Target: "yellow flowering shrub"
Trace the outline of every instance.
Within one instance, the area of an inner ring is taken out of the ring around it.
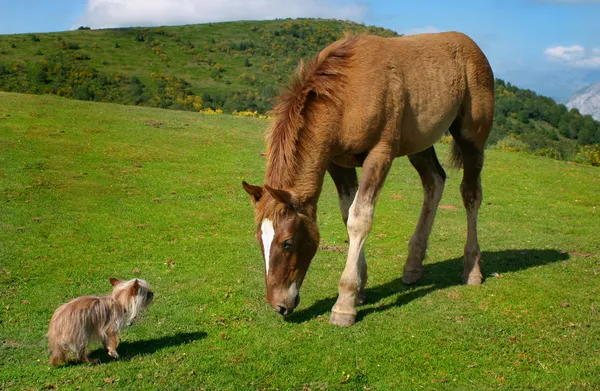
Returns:
[[[232,113],[232,115],[237,116],[247,117],[265,119],[271,119],[273,118],[259,113],[256,111],[248,111],[250,110],[242,111],[237,111],[237,110]]]
[[[588,164],[595,166],[600,166],[600,144],[596,144],[594,145],[587,145],[580,147],[579,153],[577,155],[576,161],[581,163]]]
[[[206,108],[206,109],[199,110],[200,113],[205,114],[213,115],[217,114],[221,114],[223,113],[222,109],[218,108],[219,109],[214,110],[210,108]]]

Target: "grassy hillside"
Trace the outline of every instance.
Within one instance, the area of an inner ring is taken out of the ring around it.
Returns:
[[[299,59],[311,57],[333,41],[343,36],[345,31],[366,32],[383,36],[398,36],[394,31],[345,21],[305,19],[289,19],[270,21],[249,21],[153,28],[129,28],[98,30],[82,30],[56,33],[8,35],[0,36],[0,90],[16,92],[48,93],[77,99],[196,111],[206,109],[229,112],[250,110],[265,113],[271,108],[273,99],[294,71]],[[599,122],[546,98],[497,79],[496,86],[496,123],[489,143],[502,149],[530,151],[539,155],[600,165],[600,144],[600,127]]]
[[[458,189],[462,172],[451,171],[433,232],[423,281],[407,288],[399,281],[410,235],[418,218],[422,197],[421,181],[406,159],[395,161],[376,210],[373,231],[366,244],[370,271],[367,303],[359,309],[358,322],[352,328],[340,329],[327,323],[345,260],[346,235],[338,210],[334,185],[327,177],[318,208],[322,243],[302,289],[302,303],[292,316],[284,320],[264,301],[263,263],[254,235],[253,211],[240,182],[261,183],[265,170],[263,136],[266,120],[67,100],[56,97],[0,93],[0,389],[44,389],[297,390],[480,389],[599,390],[600,260],[598,205],[600,170],[525,154],[488,151],[483,175],[484,201],[480,213],[480,238],[486,282],[480,287],[460,286],[466,220]],[[92,355],[103,364],[49,368],[45,336],[48,319],[58,306],[75,296],[109,292],[108,277],[148,279],[155,291],[155,302],[138,322],[123,332],[117,362],[96,346]],[[447,153],[446,145],[437,146],[442,158]]]
[[[193,104],[185,101],[188,96],[202,97],[204,107],[221,108],[227,111],[252,109],[265,112],[271,108],[270,100],[295,69],[300,58],[314,55],[324,47],[343,36],[345,31],[366,32],[386,36],[398,35],[392,31],[343,21],[298,19],[294,20],[235,22],[152,28],[130,28],[99,30],[87,30],[42,34],[0,35],[0,89],[7,91],[40,93],[47,92],[78,99],[143,105],[163,108],[194,109]]]

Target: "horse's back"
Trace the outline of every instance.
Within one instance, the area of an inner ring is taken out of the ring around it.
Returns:
[[[487,59],[475,42],[462,33],[448,32],[449,33],[424,34],[394,38],[383,38],[371,36],[361,37],[357,42],[348,77],[346,113],[351,115],[344,121],[349,139],[355,139],[361,131],[370,133],[368,139],[388,141],[392,145],[397,156],[415,153],[425,149],[439,139],[457,117],[462,116],[467,109],[487,118],[493,116],[493,75]],[[380,128],[382,136],[370,134]]]

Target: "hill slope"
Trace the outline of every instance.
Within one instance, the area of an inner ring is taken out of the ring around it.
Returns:
[[[56,33],[9,35],[0,36],[0,90],[19,92],[55,94],[70,98],[184,110],[221,109],[226,112],[249,110],[265,113],[271,108],[272,100],[294,71],[299,59],[311,57],[328,44],[343,36],[344,31],[365,32],[386,36],[398,36],[392,31],[350,22],[331,20],[300,19],[296,20],[252,21],[151,28],[129,28],[98,30],[82,30]],[[578,159],[584,162],[593,162],[600,149],[583,151],[581,146],[600,143],[600,122],[530,91],[520,89],[501,80],[496,81],[496,122],[488,145],[498,145],[511,149],[526,150],[560,159]]]
[[[289,76],[295,69],[300,58],[312,56],[324,47],[343,36],[344,31],[367,32],[384,36],[397,36],[393,31],[343,21],[298,19],[269,21],[235,22],[152,28],[129,28],[98,30],[82,30],[56,33],[0,36],[0,90],[17,92],[50,93],[77,99],[132,104],[163,108],[196,109],[200,106],[223,109],[228,112],[249,109],[265,112],[271,108],[271,98],[279,93],[278,86],[287,82]]]

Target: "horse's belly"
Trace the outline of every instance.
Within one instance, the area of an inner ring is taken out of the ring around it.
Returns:
[[[441,138],[445,131],[447,131],[456,117],[456,109],[438,118],[424,118],[423,120],[412,123],[405,123],[399,131],[398,144],[398,151],[397,156],[401,156],[410,155],[427,149]]]
[[[365,152],[360,154],[344,154],[333,157],[331,161],[337,165],[342,167],[349,168],[361,167],[367,155]]]

